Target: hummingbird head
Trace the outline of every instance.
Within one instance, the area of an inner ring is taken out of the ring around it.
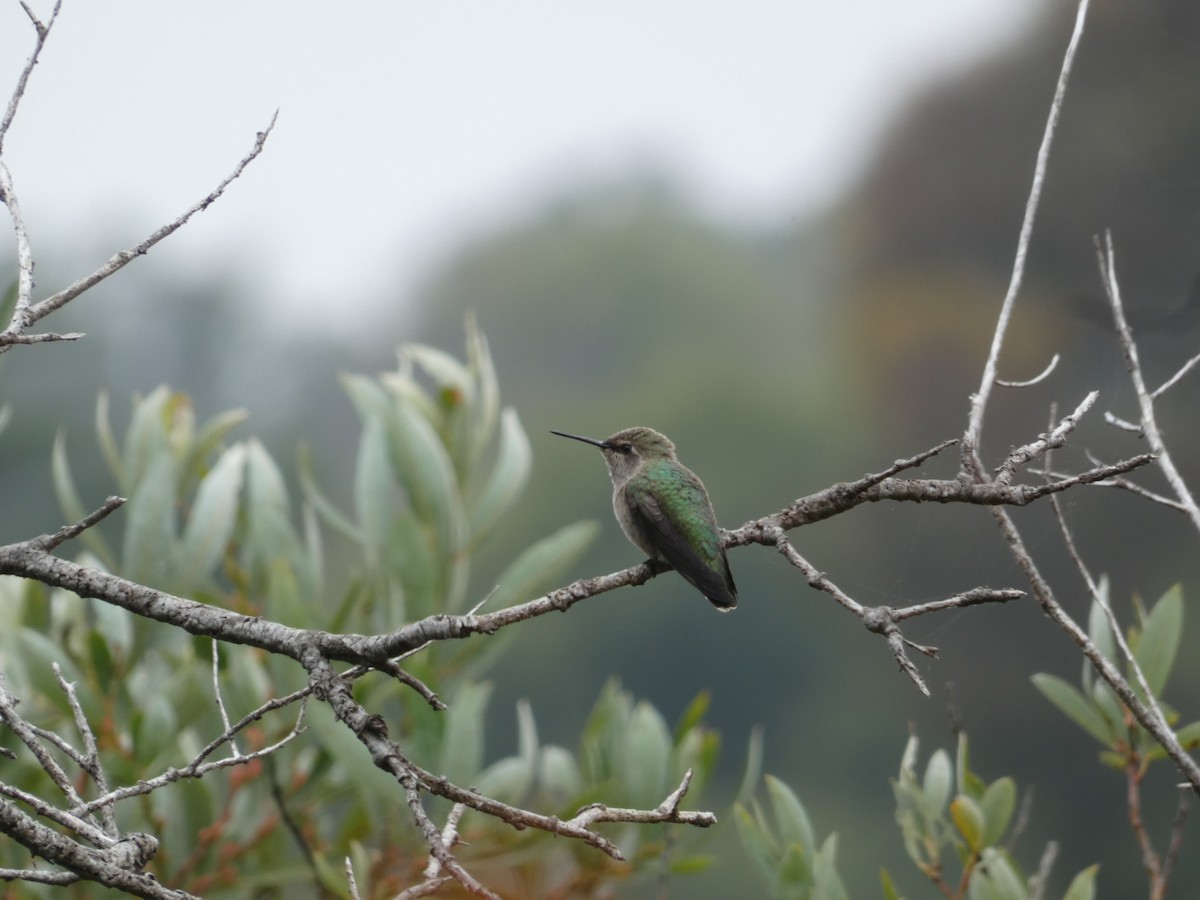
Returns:
[[[573,434],[555,431],[550,433],[598,446],[603,453],[614,483],[620,485],[635,473],[644,462],[659,459],[675,459],[675,446],[666,436],[648,427],[631,427],[619,431],[602,441]]]

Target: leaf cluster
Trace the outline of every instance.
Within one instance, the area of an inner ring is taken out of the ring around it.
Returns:
[[[1126,679],[1143,703],[1151,699],[1162,710],[1168,726],[1175,727],[1181,716],[1163,700],[1163,693],[1176,660],[1183,629],[1184,604],[1180,585],[1171,586],[1148,611],[1136,598],[1134,608],[1136,622],[1128,631],[1125,642],[1132,654],[1132,661],[1118,650],[1118,643],[1105,608],[1109,604],[1107,580],[1099,584],[1100,595],[1090,606],[1088,636],[1108,661],[1124,670]],[[1078,688],[1054,674],[1038,673],[1031,677],[1036,688],[1066,716],[1102,744],[1101,761],[1115,769],[1130,769],[1140,778],[1153,761],[1166,759],[1166,753],[1154,737],[1135,720],[1108,684],[1095,675],[1092,664],[1085,658]],[[1200,747],[1200,720],[1177,729],[1176,736],[1185,751]],[[1135,664],[1145,681],[1136,676]]]
[[[342,508],[320,487],[306,453],[300,456],[298,493],[261,442],[233,437],[244,415],[236,410],[199,423],[188,398],[163,386],[137,401],[123,435],[111,424],[107,397],[97,402],[96,435],[117,491],[129,498],[121,516],[83,533],[83,562],[159,589],[297,627],[376,634],[428,615],[508,606],[550,586],[591,539],[595,526],[578,522],[545,537],[514,557],[489,593],[472,595],[472,555],[508,516],[529,477],[530,445],[515,411],[503,407],[485,338],[468,320],[465,360],[419,344],[401,347],[397,369],[377,376],[345,375],[342,383],[362,422],[349,509]],[[421,880],[429,848],[409,818],[399,786],[365,759],[362,746],[320,703],[309,703],[300,737],[268,756],[120,801],[121,828],[155,833],[162,842],[152,870],[166,884],[203,894],[315,884],[334,895],[348,895],[343,860],[349,854],[363,895],[388,895]],[[69,741],[74,733],[72,710],[51,670],[54,662],[76,686],[81,708],[98,741],[101,767],[113,789],[185,767],[234,722],[271,700],[306,686],[305,674],[291,661],[245,647],[223,647],[74,594],[7,577],[0,580],[0,669],[27,719]],[[418,694],[376,671],[356,679],[355,699],[383,718],[416,764],[505,801],[567,818],[591,802],[654,808],[692,768],[691,800],[713,776],[718,740],[701,722],[708,700],[698,697],[672,732],[658,711],[612,684],[601,693],[575,752],[540,742],[530,705],[518,705],[518,753],[488,764],[484,722],[492,689],[480,676],[508,645],[509,630],[493,637],[426,647],[403,661],[404,669],[445,696],[449,709],[438,713]],[[618,863],[590,848],[467,812],[458,826],[463,864],[516,890],[586,890],[663,865],[662,829],[622,825],[618,841],[629,863]],[[297,708],[264,712],[204,759],[256,751],[279,740],[297,726]],[[53,482],[65,516],[75,521],[87,512],[61,434],[52,451]],[[5,770],[5,782],[61,804],[33,755],[23,751]],[[679,872],[702,869],[707,859],[679,846],[668,866]],[[25,866],[23,849],[0,843],[0,865]],[[334,559],[349,572],[341,592],[329,588]],[[451,805],[429,799],[429,813],[444,823]],[[82,796],[94,800],[102,788],[88,782]]]

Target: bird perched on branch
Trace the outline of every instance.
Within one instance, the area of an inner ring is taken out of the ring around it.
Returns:
[[[614,487],[613,509],[626,537],[653,560],[666,561],[721,611],[729,611],[737,605],[737,591],[721,541],[720,530],[707,492],[701,480],[677,459],[675,446],[665,435],[646,427],[631,427],[602,440],[556,431],[551,433],[597,446],[603,452]]]

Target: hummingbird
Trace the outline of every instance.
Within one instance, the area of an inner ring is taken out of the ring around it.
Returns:
[[[591,444],[602,450],[614,488],[613,499],[614,513],[626,537],[653,560],[666,561],[723,613],[737,605],[737,593],[709,496],[700,478],[678,461],[675,445],[666,436],[646,426],[622,429],[603,441],[555,430],[550,433]]]

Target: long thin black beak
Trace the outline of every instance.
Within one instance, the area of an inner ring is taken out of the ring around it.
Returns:
[[[550,433],[567,438],[572,439],[594,445],[603,449],[607,448],[607,442],[598,440],[591,438],[563,432],[551,430]]]

